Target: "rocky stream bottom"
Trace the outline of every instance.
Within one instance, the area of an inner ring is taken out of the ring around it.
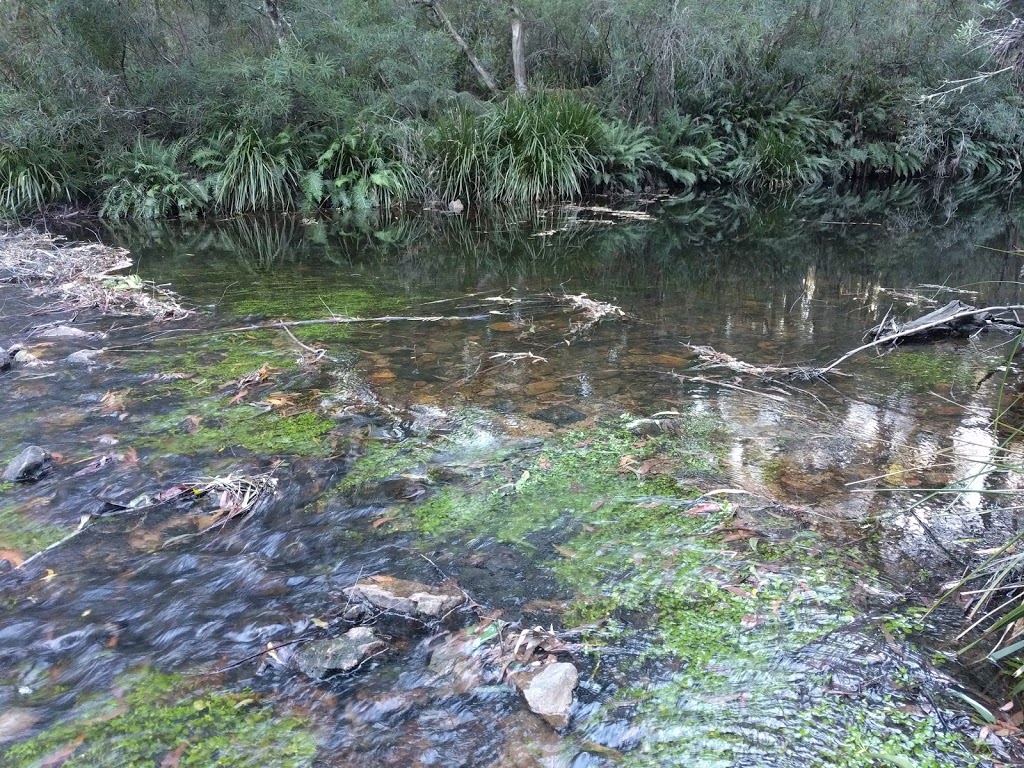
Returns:
[[[1,460],[9,469],[0,488],[0,765],[13,767],[190,766],[843,766],[943,767],[1012,764],[1020,755],[1013,724],[992,718],[935,623],[904,585],[883,584],[871,564],[870,542],[823,537],[795,509],[732,486],[723,454],[726,425],[684,409],[586,418],[566,405],[514,411],[437,402],[390,402],[374,388],[396,375],[368,364],[355,347],[322,355],[276,328],[213,334],[196,317],[161,326],[91,310],[32,315],[47,307],[22,287],[7,286],[0,346],[20,345],[4,362]]]

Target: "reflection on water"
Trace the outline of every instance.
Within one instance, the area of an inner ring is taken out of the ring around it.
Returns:
[[[1020,218],[992,204],[965,216],[931,221],[917,207],[896,208],[898,189],[881,201],[830,201],[753,208],[730,201],[665,201],[652,206],[656,221],[629,223],[586,209],[529,211],[502,220],[437,214],[403,217],[381,228],[349,219],[161,225],[105,233],[137,254],[143,277],[170,284],[229,328],[247,319],[446,315],[467,319],[303,326],[294,330],[302,345],[326,349],[329,363],[320,373],[283,372],[279,402],[292,388],[321,399],[354,445],[290,461],[280,496],[257,518],[210,538],[163,550],[160,537],[180,533],[189,515],[171,508],[126,532],[117,516],[102,520],[97,532],[54,577],[7,586],[16,609],[0,630],[0,655],[7,667],[0,705],[17,701],[17,689],[47,690],[48,716],[72,709],[77,689],[101,688],[148,658],[169,669],[228,664],[281,638],[317,630],[315,618],[336,615],[344,590],[363,574],[389,572],[431,583],[442,570],[511,620],[542,623],[574,594],[545,557],[580,531],[609,522],[556,519],[517,546],[489,532],[423,553],[414,530],[394,526],[393,506],[418,497],[433,476],[422,467],[398,476],[397,488],[324,496],[350,469],[347,451],[438,431],[442,413],[463,408],[479,419],[444,456],[444,472],[477,481],[475,460],[505,448],[532,457],[537,441],[619,416],[681,411],[714,416],[728,426],[727,483],[781,501],[758,510],[793,538],[814,527],[831,543],[868,541],[868,563],[853,562],[841,585],[817,543],[791,571],[778,572],[758,550],[712,551],[706,569],[678,588],[686,598],[661,610],[701,611],[707,586],[775,595],[766,615],[708,616],[708,633],[733,620],[733,661],[708,660],[708,677],[694,684],[683,654],[655,657],[610,637],[608,656],[585,656],[575,728],[563,739],[524,711],[520,698],[491,679],[465,686],[458,675],[429,666],[457,629],[445,625],[430,635],[396,630],[394,655],[363,673],[323,686],[265,668],[234,668],[227,678],[280,697],[325,726],[320,743],[329,765],[609,765],[621,759],[649,765],[817,765],[833,754],[865,755],[870,749],[820,718],[860,722],[866,732],[892,728],[865,705],[950,685],[921,654],[872,633],[900,596],[858,584],[857,570],[875,567],[901,591],[924,570],[947,577],[979,539],[997,539],[1018,524],[980,492],[1018,479],[1001,471],[1007,459],[990,428],[998,382],[977,379],[1006,353],[999,335],[857,357],[826,383],[802,383],[798,393],[731,373],[700,371],[682,342],[705,345],[759,365],[823,363],[862,343],[862,333],[893,311],[915,314],[960,295],[941,287],[963,287],[978,304],[1020,302],[1020,257],[1010,254]],[[157,353],[199,368],[222,361],[192,354],[208,337],[145,337],[137,330],[118,350],[118,368],[15,381],[5,424],[12,434],[85,454],[119,417],[109,412],[45,423],[29,420],[31,408],[63,399],[84,407],[111,390],[133,390],[125,430],[165,413],[181,389],[150,397],[151,371],[139,372],[132,356]],[[128,499],[141,482],[177,482],[181,473],[231,471],[233,448],[205,453],[201,468],[151,442],[152,464],[120,474],[116,483],[91,475],[44,501],[55,519],[72,519],[99,499]],[[579,293],[620,305],[630,316],[581,331],[558,297]],[[648,567],[652,551],[640,528],[626,544],[608,544],[610,585]],[[254,343],[272,366],[297,352],[284,334],[264,333]],[[175,414],[174,440],[222,417],[214,411]],[[958,480],[966,494],[929,499],[928,491]],[[380,418],[345,410],[352,397],[377,409]],[[767,644],[754,630],[777,619],[780,635]],[[643,630],[644,612],[634,605],[623,621]],[[843,602],[844,589],[859,594],[858,617]],[[678,552],[653,551],[668,562],[689,556],[681,544]],[[511,488],[524,477],[507,469]]]

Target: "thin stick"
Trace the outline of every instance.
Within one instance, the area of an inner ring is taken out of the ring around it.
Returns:
[[[20,569],[40,557],[44,554],[62,545],[77,536],[86,528],[92,517],[91,515],[83,515],[78,526],[75,531],[58,541],[52,544],[23,561],[18,567]]]

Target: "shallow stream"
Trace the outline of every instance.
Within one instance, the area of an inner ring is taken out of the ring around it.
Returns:
[[[0,343],[23,340],[46,365],[3,372],[0,462],[32,443],[60,454],[56,469],[37,483],[0,486],[0,549],[19,560],[66,536],[89,514],[86,530],[0,580],[0,765],[703,766],[959,766],[1014,763],[1020,749],[1013,729],[986,729],[964,694],[993,711],[1007,700],[991,669],[956,658],[962,614],[954,604],[922,618],[945,582],[957,578],[976,551],[1017,531],[1019,517],[983,490],[1016,489],[1016,474],[997,471],[992,420],[1002,376],[982,377],[1006,358],[1011,337],[994,333],[854,357],[835,376],[786,388],[720,369],[702,370],[686,342],[759,365],[822,365],[852,348],[890,312],[911,318],[956,298],[977,305],[1022,303],[1016,214],[996,205],[940,215],[913,205],[885,214],[835,205],[737,209],[722,202],[662,201],[625,215],[596,207],[561,208],[500,220],[431,214],[367,226],[351,219],[250,221],[106,228],[96,236],[132,251],[140,277],[171,286],[196,313],[184,321],[151,323],[94,312],[30,314],[46,305],[21,286],[1,286]],[[376,574],[458,587],[470,601],[436,621],[377,614],[372,625],[389,647],[346,674],[316,680],[288,659],[305,642],[351,629],[349,586]],[[509,678],[518,667],[556,660],[574,663],[580,677],[568,724],[558,728],[532,712]],[[194,484],[239,477],[272,477],[277,486],[251,512],[223,522],[216,493],[197,498]],[[31,329],[55,321],[104,336],[41,340]],[[570,297],[584,296],[622,309],[591,324]],[[331,317],[388,319],[241,330],[255,325]],[[82,346],[105,350],[87,367],[60,362]],[[964,493],[931,497],[927,490],[955,482]]]

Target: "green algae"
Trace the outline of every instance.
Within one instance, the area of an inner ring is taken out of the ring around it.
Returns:
[[[35,520],[21,508],[14,504],[0,504],[0,550],[14,550],[27,555],[40,551],[63,538],[71,532],[70,528],[42,522]]]
[[[53,726],[27,741],[9,747],[0,760],[2,767],[21,768],[49,764],[48,755],[69,753],[60,763],[65,768],[140,768],[171,764],[186,767],[220,766],[224,768],[298,768],[311,765],[316,749],[314,739],[295,717],[280,717],[245,693],[224,693],[201,690],[181,677],[147,672],[122,678],[119,685],[125,693],[110,700],[96,700],[79,707],[75,719]]]
[[[682,433],[640,438],[619,424],[565,434],[541,450],[508,455],[501,461],[479,471],[472,492],[458,487],[444,488],[412,510],[422,532],[429,535],[452,533],[494,535],[500,540],[523,545],[543,531],[560,538],[564,531],[593,514],[596,508],[623,498],[686,494],[688,476],[705,473],[717,465],[719,449],[713,444],[711,423],[694,417],[686,422]]]
[[[239,448],[260,454],[280,455],[324,456],[331,452],[325,438],[334,426],[334,421],[315,413],[309,412],[286,416],[247,405],[228,405],[213,401],[198,401],[193,409],[183,408],[148,420],[139,428],[140,436],[133,442],[137,447],[159,451],[166,454],[189,455],[216,452]]]
[[[298,369],[298,350],[281,332],[269,330],[212,335],[204,338],[201,345],[190,339],[175,346],[165,346],[151,353],[126,358],[125,365],[128,370],[159,376],[171,372],[184,374],[190,378],[154,381],[152,387],[189,395],[210,395],[225,387],[231,386],[245,375],[265,366],[271,373]]]
[[[904,385],[916,389],[927,389],[939,387],[961,387],[971,384],[973,373],[969,358],[962,355],[939,352],[932,350],[918,350],[898,349],[880,359],[878,365],[898,374]]]
[[[583,636],[599,660],[606,648],[643,648],[634,664],[614,661],[628,675],[643,680],[648,661],[659,658],[662,677],[618,691],[614,711],[630,705],[648,740],[624,755],[625,766],[686,765],[721,767],[770,761],[781,753],[812,767],[869,768],[890,755],[927,767],[976,765],[960,736],[940,733],[936,717],[906,715],[907,700],[835,701],[827,674],[814,665],[814,647],[827,659],[830,637],[857,633],[852,595],[856,582],[878,578],[872,570],[852,561],[856,553],[825,548],[813,532],[793,529],[793,521],[767,519],[736,521],[733,508],[717,496],[703,497],[695,486],[716,469],[722,446],[716,424],[683,417],[681,433],[639,438],[618,424],[569,433],[543,446],[478,461],[471,474],[436,486],[427,500],[406,508],[417,529],[428,538],[491,536],[529,551],[577,596],[563,619],[568,624],[592,627]],[[371,448],[355,469],[360,482],[400,472],[426,473],[445,454],[434,445],[395,444]],[[914,618],[897,609],[877,618],[876,623],[901,636],[914,629]]]

